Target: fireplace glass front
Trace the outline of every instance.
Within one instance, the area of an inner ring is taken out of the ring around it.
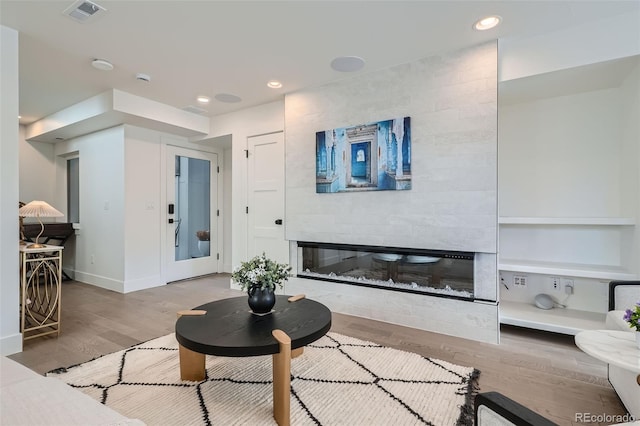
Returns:
[[[328,281],[416,293],[425,293],[465,299],[473,299],[474,276],[474,253],[449,251],[332,244],[298,242],[299,252],[303,258],[298,263],[299,267],[298,276]]]

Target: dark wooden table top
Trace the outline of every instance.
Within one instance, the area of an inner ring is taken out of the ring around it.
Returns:
[[[315,341],[327,333],[331,326],[331,313],[327,307],[318,302],[306,298],[293,302],[288,302],[289,296],[278,295],[272,313],[265,315],[252,314],[247,302],[247,296],[225,299],[212,302],[193,308],[195,310],[205,310],[207,314],[194,316],[184,315],[177,320],[175,329],[177,341],[183,346],[195,352],[213,355],[234,357],[267,355],[279,353],[279,344],[272,335],[272,330],[279,329],[285,332],[291,339],[291,349],[297,349]]]

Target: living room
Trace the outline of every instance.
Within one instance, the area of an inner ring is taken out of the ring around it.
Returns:
[[[256,135],[284,132],[286,187],[284,252],[287,260],[300,272],[297,241],[361,244],[370,246],[469,251],[476,253],[481,273],[474,303],[439,297],[410,297],[400,293],[390,295],[380,307],[358,305],[358,300],[378,297],[379,289],[346,289],[333,284],[322,290],[306,279],[293,278],[287,291],[322,299],[334,311],[496,344],[500,339],[500,299],[523,303],[534,293],[545,292],[548,276],[572,278],[577,291],[568,300],[571,309],[606,314],[606,279],[638,277],[638,229],[629,224],[564,224],[560,239],[571,241],[552,255],[560,258],[583,244],[605,243],[582,258],[571,256],[564,263],[606,264],[621,267],[621,276],[605,272],[582,276],[573,271],[540,273],[528,265],[515,267],[499,258],[498,246],[510,249],[517,261],[531,241],[548,232],[549,223],[509,224],[509,217],[623,217],[638,222],[638,185],[637,138],[622,136],[612,155],[602,143],[591,150],[585,163],[569,166],[574,177],[565,189],[554,186],[571,156],[581,145],[575,140],[563,147],[561,156],[557,147],[541,146],[536,162],[527,165],[534,155],[522,155],[533,141],[525,139],[511,151],[502,145],[522,123],[508,125],[504,113],[519,120],[537,107],[519,113],[517,106],[503,109],[503,87],[541,75],[551,78],[552,72],[634,57],[640,52],[636,37],[638,29],[632,13],[600,20],[597,26],[584,25],[526,37],[500,39],[496,42],[429,55],[425,59],[291,93],[282,100],[211,117],[207,134],[190,139],[128,124],[54,144],[27,142],[31,129],[21,126],[20,136],[3,134],[2,170],[13,170],[13,157],[21,170],[14,170],[20,188],[2,192],[3,205],[36,199],[38,194],[59,207],[66,204],[55,183],[60,172],[57,158],[92,146],[96,153],[80,158],[94,174],[91,181],[103,187],[81,194],[81,199],[98,206],[92,216],[86,216],[76,238],[73,261],[65,259],[65,266],[84,282],[128,294],[171,281],[163,272],[162,229],[166,220],[162,193],[164,145],[196,146],[218,156],[224,178],[218,183],[222,221],[219,243],[221,259],[215,272],[227,272],[250,256],[246,210],[248,203],[246,141]],[[401,116],[412,116],[414,189],[401,193],[316,194],[313,188],[314,133],[343,125],[358,125]],[[437,68],[449,60],[458,61],[454,73],[477,71],[484,79],[478,103],[467,104],[467,136],[451,135],[452,128],[461,123],[457,118],[447,127],[447,112],[434,116],[419,98],[427,95],[446,106],[471,99],[470,92],[443,91],[435,95],[430,75],[446,75],[449,68]],[[638,74],[637,58],[612,86],[581,88],[578,93],[609,91],[592,95],[608,106],[622,101],[621,120],[631,128],[638,103],[631,94]],[[10,260],[15,247],[3,245],[2,351],[17,334],[17,307],[8,303],[18,292],[5,283],[18,280],[16,266]],[[409,223],[414,228],[394,228],[384,235],[371,232],[385,223]],[[386,307],[407,306],[424,314],[400,316]],[[99,145],[115,140],[123,157],[108,159],[114,145],[100,151]],[[544,255],[545,241],[534,247],[534,261],[552,263]],[[532,196],[531,181],[542,179],[547,195]],[[349,232],[335,232],[338,214],[350,221]],[[397,210],[400,204],[431,215],[418,218]],[[528,275],[527,291],[512,285],[515,275]],[[42,174],[43,179],[25,186],[29,169]],[[586,240],[573,240],[575,229],[587,228]],[[462,309],[469,315],[452,323],[446,319]],[[3,217],[3,226],[14,230],[17,217]],[[592,47],[576,54],[574,39]],[[529,179],[515,164],[540,173]],[[117,183],[107,179],[116,169],[122,172]],[[440,150],[453,142],[460,151]],[[130,207],[143,199],[142,211]],[[16,146],[6,147],[4,141],[16,139]],[[599,186],[592,181],[604,177],[608,179]],[[596,179],[588,172],[600,166]],[[453,138],[438,139],[438,131]],[[458,213],[437,209],[454,207]],[[356,220],[361,230],[352,233]],[[315,120],[330,109],[331,115]],[[567,128],[553,127],[566,135]],[[443,128],[432,129],[434,121]]]

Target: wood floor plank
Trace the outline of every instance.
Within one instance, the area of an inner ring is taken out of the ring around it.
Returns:
[[[606,379],[606,365],[582,352],[574,344],[573,337],[509,326],[501,327],[501,343],[497,345],[477,342],[347,315],[334,313],[332,317],[332,331],[418,354],[476,368],[481,371],[479,382],[480,391],[499,391],[561,425],[580,424],[575,421],[575,413],[624,414],[624,408]],[[63,284],[62,334],[58,337],[46,336],[25,342],[24,351],[9,357],[40,373],[80,363],[173,332],[177,311],[191,308],[222,298],[242,296],[242,292],[229,289],[229,274],[217,274],[126,294],[117,293],[81,283],[68,281]]]

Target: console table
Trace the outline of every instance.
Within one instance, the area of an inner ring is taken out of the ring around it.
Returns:
[[[61,290],[62,276],[62,246],[47,245],[41,248],[28,248],[24,246],[20,246],[20,272],[21,280],[20,297],[21,301],[20,312],[23,340],[51,334],[59,335],[60,331]]]
[[[73,227],[73,223],[48,222],[43,224],[44,231],[39,223],[32,223],[24,224],[22,230],[23,235],[26,242],[35,242],[37,236],[40,234],[39,241],[42,244],[52,245],[64,247],[66,242],[71,236],[75,235],[75,230]],[[71,278],[62,270],[63,279],[70,280]]]

